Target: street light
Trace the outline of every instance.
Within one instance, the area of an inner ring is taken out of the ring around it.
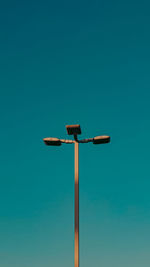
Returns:
[[[66,127],[68,135],[72,135],[74,136],[74,140],[70,140],[54,138],[50,137],[46,138],[43,139],[44,143],[49,146],[59,146],[63,143],[70,144],[74,143],[75,147],[74,151],[75,165],[75,217],[75,230],[74,249],[74,267],[79,267],[79,143],[84,143],[93,142],[93,144],[102,144],[109,143],[110,141],[110,137],[108,136],[97,136],[93,138],[84,139],[79,141],[77,135],[81,134],[81,130],[80,125],[67,125]]]

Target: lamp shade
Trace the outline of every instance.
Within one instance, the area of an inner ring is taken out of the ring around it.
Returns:
[[[111,142],[110,141],[110,136],[97,136],[93,138],[93,144],[103,144]]]
[[[60,146],[61,144],[61,143],[60,139],[56,138],[47,137],[49,138],[44,138],[43,140],[46,145],[51,146]]]

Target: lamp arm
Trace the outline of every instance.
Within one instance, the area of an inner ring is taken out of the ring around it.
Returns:
[[[93,138],[89,138],[87,139],[80,140],[77,142],[82,143],[86,143],[93,142]]]
[[[73,140],[60,139],[61,143],[71,144],[76,142]]]

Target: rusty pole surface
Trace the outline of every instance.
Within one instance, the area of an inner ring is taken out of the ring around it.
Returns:
[[[79,267],[79,144],[76,140],[75,143],[75,175],[75,219],[74,217],[75,223],[75,231],[74,248],[74,267]]]

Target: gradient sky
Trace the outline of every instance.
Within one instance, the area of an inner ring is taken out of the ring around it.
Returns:
[[[143,0],[103,1],[99,0],[87,1],[40,1],[30,0],[23,1],[8,0],[1,2],[0,9],[0,93],[0,114],[1,118],[0,145],[0,267],[73,267],[74,239],[73,231],[74,211],[74,156],[73,145],[64,145],[60,147],[46,147],[41,139],[48,136],[66,138],[65,124],[81,124],[83,138],[106,134],[112,136],[112,141],[110,145],[95,146],[91,144],[80,145],[80,267],[150,267],[150,261],[150,151],[150,16],[150,2]]]

